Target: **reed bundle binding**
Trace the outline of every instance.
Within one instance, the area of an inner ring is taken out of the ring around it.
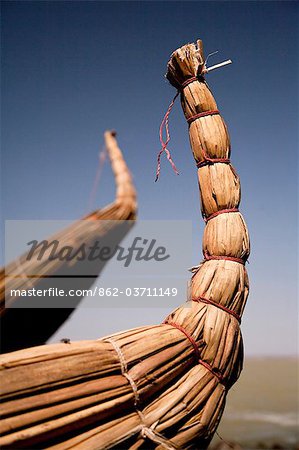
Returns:
[[[173,53],[168,64],[167,78],[181,93],[181,100],[186,119],[198,115],[189,125],[190,140],[195,160],[199,165],[198,172],[203,216],[207,221],[203,239],[204,261],[193,271],[190,302],[171,313],[161,325],[137,328],[95,341],[51,345],[16,352],[2,356],[3,407],[2,434],[0,444],[4,448],[39,448],[61,450],[73,448],[85,450],[106,449],[205,449],[211,440],[219,422],[224,408],[227,391],[237,379],[242,368],[243,348],[239,322],[248,296],[248,278],[244,264],[249,254],[249,241],[247,228],[240,212],[236,211],[240,201],[240,186],[238,176],[228,161],[218,161],[230,158],[230,144],[226,126],[220,114],[201,114],[218,108],[204,78],[204,61],[202,43],[184,45]]]

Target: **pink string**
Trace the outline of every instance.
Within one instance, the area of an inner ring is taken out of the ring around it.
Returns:
[[[163,152],[165,152],[168,160],[170,163],[175,173],[178,175],[179,173],[172,159],[171,154],[167,147],[168,144],[170,140],[169,125],[169,116],[176,99],[179,95],[179,91],[178,91],[171,102],[163,119],[160,126],[159,136],[161,145],[162,147],[158,155],[157,160],[156,178],[155,180],[156,182],[159,178],[161,170],[161,157]],[[163,130],[165,126],[166,138],[165,142],[164,140],[163,135]]]

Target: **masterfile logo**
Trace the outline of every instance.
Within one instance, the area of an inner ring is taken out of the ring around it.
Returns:
[[[97,261],[95,260],[107,261],[114,257],[118,261],[123,263],[124,267],[128,267],[134,258],[135,261],[147,261],[154,260],[158,262],[164,261],[170,257],[165,247],[157,244],[157,239],[142,238],[138,236],[134,238],[132,244],[127,248],[117,245],[110,247],[106,245],[102,245],[100,241],[96,240],[91,246],[86,243],[82,243],[79,247],[68,245],[63,245],[57,240],[50,241],[46,240],[39,241],[33,240],[27,243],[30,248],[25,260],[29,261],[35,258],[38,261],[47,258],[50,262],[55,260],[68,262],[83,261]]]

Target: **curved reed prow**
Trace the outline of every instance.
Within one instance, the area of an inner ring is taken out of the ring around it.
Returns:
[[[81,297],[76,298],[71,307],[61,308],[43,308],[43,297],[39,298],[41,308],[32,305],[32,298],[27,296],[10,295],[11,291],[23,291],[37,287],[45,289],[59,285],[57,276],[65,276],[72,277],[74,284],[74,276],[78,276],[78,288],[87,289],[101,272],[106,262],[95,262],[91,272],[94,278],[80,278],[80,274],[76,273],[77,264],[71,263],[67,264],[58,259],[48,258],[52,247],[39,260],[37,250],[28,261],[27,257],[28,253],[24,254],[1,270],[0,275],[0,315],[2,315],[2,351],[10,351],[44,343],[69,316],[80,301]],[[60,248],[71,245],[74,250],[84,244],[92,245],[97,240],[101,239],[116,244],[120,242],[136,218],[137,206],[136,193],[131,175],[116,140],[116,133],[112,131],[106,131],[104,136],[107,153],[110,159],[116,186],[116,196],[114,202],[103,208],[94,211],[60,232],[48,238],[48,243],[57,240]],[[117,227],[117,223],[122,223],[126,221],[123,226]],[[18,308],[9,308],[16,304]],[[53,296],[53,303],[58,300]],[[51,278],[54,274],[55,278]]]
[[[112,130],[107,130],[104,134],[105,148],[109,157],[115,181],[116,189],[115,200],[104,208],[92,212],[83,218],[84,219],[91,218],[103,220],[133,220],[136,218],[137,210],[137,197],[132,176],[116,140],[116,131]]]
[[[131,212],[132,216],[136,214],[137,206],[136,191],[133,182],[132,176],[123,157],[122,153],[117,143],[116,138],[116,131],[106,131],[104,135],[106,148],[110,159],[112,169],[115,177],[116,189],[116,198],[115,202],[123,208],[127,208]]]
[[[249,236],[245,222],[238,208],[241,196],[240,181],[238,176],[230,161],[231,146],[228,131],[211,91],[205,80],[205,74],[208,70],[205,64],[202,41],[198,40],[196,44],[187,44],[173,52],[168,63],[168,68],[166,76],[170,83],[180,91],[182,108],[189,127],[189,139],[197,168],[201,202],[201,211],[206,223],[203,239],[204,262],[194,276],[192,286],[192,298],[206,297],[234,311],[238,316],[242,315],[248,294],[248,279],[245,264],[250,252]]]
[[[174,52],[168,65],[168,78],[181,93],[182,106],[189,125],[189,135],[194,156],[198,166],[202,211],[207,224],[203,239],[204,261],[194,271],[192,279],[192,297],[188,303],[177,308],[159,325],[136,328],[94,341],[85,341],[43,346],[3,355],[0,360],[1,394],[3,416],[0,443],[5,449],[26,448],[93,450],[106,449],[206,450],[214,434],[224,409],[227,392],[240,375],[243,359],[243,349],[240,322],[248,292],[248,280],[245,265],[249,252],[249,240],[246,225],[238,209],[240,198],[239,178],[229,162],[230,145],[226,127],[204,78],[204,61],[201,41],[198,45],[188,44]],[[135,199],[129,172],[124,174],[124,167],[114,141],[115,137],[111,133],[106,136],[107,146],[119,186],[113,208],[120,203],[128,206],[127,211],[135,207]]]

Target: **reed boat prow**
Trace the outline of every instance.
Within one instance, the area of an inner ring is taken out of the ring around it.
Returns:
[[[125,331],[97,340],[38,347],[8,354],[2,356],[2,413],[0,445],[4,448],[40,448],[58,450],[142,449],[195,450],[207,448],[217,428],[225,406],[227,393],[241,373],[243,361],[243,344],[240,325],[249,290],[248,278],[245,265],[250,251],[248,230],[239,208],[240,200],[240,180],[230,161],[231,146],[227,128],[204,76],[209,70],[204,59],[202,41],[196,44],[188,44],[174,51],[168,63],[167,78],[177,90],[185,117],[189,126],[189,137],[198,177],[202,212],[205,223],[203,238],[203,260],[194,271],[191,280],[191,294],[187,304],[177,308],[160,324]],[[135,191],[129,173],[123,174],[123,163],[115,146],[115,136],[111,133],[106,136],[107,145],[113,150],[111,161],[116,178],[122,186],[117,192],[115,207],[121,199],[131,212],[136,208]],[[159,155],[159,173],[161,166],[160,159],[164,152],[174,168],[166,142],[162,140],[162,150]],[[164,122],[168,133],[169,108]]]

